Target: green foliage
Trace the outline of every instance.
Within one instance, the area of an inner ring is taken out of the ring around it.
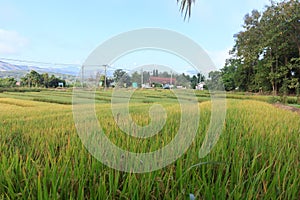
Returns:
[[[239,63],[235,60],[230,62],[227,61],[227,62],[224,68],[221,69],[222,77],[223,84],[226,91],[230,91],[235,90],[237,86],[236,83],[236,73]]]
[[[128,87],[132,84],[131,83],[130,77],[131,78],[128,73],[127,73],[121,69],[118,69],[114,71],[113,75],[114,77],[114,81],[115,81],[117,86],[120,87]]]
[[[271,96],[267,102],[270,103],[277,103],[281,102],[281,98],[277,96]]]
[[[16,83],[17,81],[13,78],[2,78],[4,79],[0,79],[0,87],[8,88],[17,86],[16,85]]]
[[[300,18],[300,2],[296,0],[277,2],[273,2],[262,12],[254,10],[249,14],[245,15],[244,20],[243,30],[235,35],[235,44],[231,52],[232,58],[227,61],[225,67],[221,70],[224,86],[226,90],[233,90],[236,86],[240,91],[261,92],[272,91],[274,96],[279,92],[285,96],[289,93],[295,93],[295,85],[300,81],[300,66],[299,62],[300,56],[300,26],[299,22]]]
[[[202,74],[198,73],[197,76],[195,75],[192,76],[184,74],[185,73],[179,74],[165,71],[161,72],[154,68],[152,72],[154,77],[169,78],[176,79],[172,83],[173,85],[180,86],[187,88],[190,88],[195,89],[196,86],[200,81],[203,82],[205,81],[205,76]],[[114,80],[120,87],[124,87],[124,86],[126,82],[126,87],[128,87],[134,82],[138,83],[139,87],[141,84],[141,78],[143,78],[143,84],[150,84],[149,79],[150,81],[150,72],[148,71],[143,71],[143,75],[142,77],[140,72],[136,71],[130,75],[121,69],[118,69],[114,71]],[[155,87],[162,87],[160,83],[150,83],[155,85],[153,86]]]
[[[153,83],[153,86],[156,88],[162,88],[162,84],[160,83]]]
[[[196,76],[194,74],[191,79],[191,88],[194,89],[195,89],[198,83],[198,80]]]
[[[207,85],[210,90],[224,90],[223,82],[222,79],[222,75],[220,71],[213,71],[208,74],[210,75],[208,75],[210,79],[207,81]]]
[[[118,69],[114,71],[113,76],[114,76],[114,80],[117,82],[119,82],[126,73],[126,72],[121,69]]]
[[[66,81],[59,78],[58,78],[53,75],[50,78],[48,74],[49,73],[40,74],[37,72],[33,70],[32,70],[23,77],[21,79],[21,85],[27,87],[25,86],[32,87],[42,87],[49,88],[47,87],[55,88],[59,86],[59,83],[63,83],[64,86],[66,86]]]
[[[296,91],[297,103],[300,104],[300,86],[299,81],[296,86]]]
[[[63,83],[64,87],[66,84],[65,80],[63,80],[54,76],[55,75],[52,75],[49,80],[48,86],[54,88],[58,87],[59,85],[59,83]]]
[[[134,72],[131,77],[132,82],[135,82],[139,84],[140,86],[141,82],[141,74],[137,73],[139,72]]]
[[[190,88],[190,86],[191,85],[192,85],[191,87],[194,88],[195,88],[196,80],[195,78],[191,80],[190,76],[188,75],[186,75],[183,73],[179,75],[175,75],[176,79],[176,84],[180,86],[187,87],[185,88]]]
[[[5,88],[1,88],[0,86],[0,93],[5,92],[16,92],[20,93],[29,92],[39,92],[42,90],[39,88],[35,88],[19,87]]]

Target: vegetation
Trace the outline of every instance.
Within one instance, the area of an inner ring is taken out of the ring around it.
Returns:
[[[134,82],[138,84],[140,88],[141,87],[141,83],[145,84],[149,84],[150,82],[150,77],[154,77],[169,78],[168,83],[174,85],[178,86],[182,86],[186,88],[190,88],[195,89],[198,83],[203,82],[205,81],[205,77],[204,75],[199,73],[196,75],[191,76],[187,74],[183,73],[181,74],[173,73],[169,73],[166,71],[159,71],[156,69],[153,70],[153,72],[146,71],[140,72],[136,71],[131,74],[127,73],[124,70],[120,69],[116,69],[113,74],[114,78],[113,80],[118,84],[118,86],[122,87],[126,84],[126,87],[130,87]],[[162,83],[151,83],[158,87],[162,87]],[[171,82],[171,78],[175,80],[177,80],[175,82]],[[111,81],[107,82],[111,84]],[[143,73],[143,75],[140,74]]]
[[[7,89],[8,88],[17,87],[17,86],[28,87],[36,87],[50,88],[54,88],[58,87],[60,83],[63,84],[64,88],[66,85],[66,81],[53,75],[49,76],[49,74],[47,73],[40,74],[37,72],[33,70],[31,70],[31,71],[21,78],[19,85],[15,84],[18,82],[13,77],[7,78],[0,78],[0,93],[3,88],[6,88],[5,90],[10,90],[11,92],[11,89]]]
[[[4,79],[0,79],[0,87],[12,87],[16,86],[16,82],[18,82],[13,78],[2,78]]]
[[[177,3],[180,4],[180,10],[183,15],[184,12],[184,18],[186,21],[187,16],[189,18],[191,16],[191,12],[192,4],[195,3],[195,0],[177,0]]]
[[[174,163],[165,168],[150,173],[140,174],[124,173],[109,168],[92,157],[82,144],[76,132],[73,120],[71,105],[63,105],[57,103],[71,100],[72,91],[46,91],[22,93],[12,92],[0,93],[0,194],[0,199],[152,199],[186,199],[190,194],[194,194],[197,199],[296,199],[300,196],[299,150],[299,133],[300,127],[298,114],[276,108],[264,102],[251,100],[263,96],[246,96],[242,94],[233,94],[227,102],[228,110],[223,132],[217,144],[209,155],[202,159],[198,159],[198,153],[210,120],[210,105],[207,92],[196,91],[201,111],[201,124],[194,142],[185,154]],[[166,90],[136,90],[130,101],[130,107],[133,118],[142,124],[148,122],[149,116],[145,114],[153,103],[160,103],[166,110],[168,114],[167,123],[158,136],[151,137],[147,142],[138,142],[122,133],[112,118],[110,103],[111,91],[96,91],[96,110],[98,119],[110,140],[123,148],[139,152],[147,152],[151,143],[153,149],[161,147],[163,141],[168,142],[173,138],[180,123],[178,119],[179,105],[172,91]],[[54,99],[58,101],[50,103],[35,101],[44,98]],[[267,101],[267,97],[259,100]]]
[[[0,199],[188,199],[191,195],[198,199],[300,199],[299,113],[284,110],[269,104],[281,101],[292,105],[294,110],[299,110],[300,71],[299,2],[294,0],[278,3],[273,2],[262,12],[255,11],[245,16],[244,30],[236,35],[236,43],[232,51],[232,58],[228,60],[225,67],[219,71],[209,73],[208,87],[216,89],[236,90],[226,94],[227,112],[222,133],[217,143],[209,154],[203,158],[199,158],[199,151],[210,123],[212,106],[209,91],[193,91],[197,97],[201,115],[196,136],[189,149],[175,162],[162,169],[143,174],[127,173],[112,169],[95,159],[84,146],[77,134],[72,111],[72,89],[55,89],[59,83],[66,83],[62,79],[33,71],[25,75],[21,80],[22,87],[15,87],[17,81],[12,78],[0,79]],[[139,125],[148,125],[151,121],[149,111],[152,105],[161,104],[167,113],[166,123],[157,135],[144,139],[132,137],[123,132],[112,115],[111,106],[112,90],[96,90],[95,96],[87,97],[80,93],[76,94],[79,99],[94,98],[96,116],[107,137],[117,146],[126,150],[140,153],[154,151],[163,147],[174,139],[181,122],[180,105],[172,90],[154,89],[145,90],[136,89],[130,99],[129,108],[132,119]],[[154,70],[152,76],[166,78],[176,78],[176,84],[190,88],[194,88],[206,78],[202,75],[171,74]],[[150,72],[135,72],[130,75],[120,69],[114,72],[114,82],[126,87],[135,82],[141,84],[150,78]],[[185,19],[191,15],[191,7],[195,0],[177,0]],[[109,85],[113,80],[97,73],[97,81]],[[273,92],[273,96],[257,95],[252,92],[268,93]],[[74,85],[86,87],[78,81]],[[92,77],[87,81],[95,81]],[[286,96],[290,93],[295,96]]]
[[[243,30],[235,35],[235,44],[231,52],[232,57],[228,59],[225,66],[218,72],[214,72],[216,76],[222,77],[225,89],[229,91],[237,89],[241,91],[258,92],[272,92],[274,96],[278,93],[285,96],[290,93],[296,94],[299,90],[300,70],[300,4],[298,0],[287,0],[277,3],[273,2],[262,12],[255,10],[245,16],[244,21]]]
[[[48,73],[39,74],[39,73],[33,70],[22,78],[21,79],[21,83],[23,86],[36,87],[46,87],[44,88],[53,87],[58,87],[60,82],[61,83],[65,86],[67,85],[66,84],[65,80],[58,78],[53,75],[49,77]]]

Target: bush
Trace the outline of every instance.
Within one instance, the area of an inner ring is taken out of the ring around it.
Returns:
[[[267,102],[270,103],[276,103],[281,102],[281,101],[280,97],[276,96],[272,96],[268,98]]]
[[[0,93],[5,92],[39,92],[43,90],[40,88],[25,88],[15,87],[13,88],[0,88]]]
[[[287,97],[286,103],[287,102],[289,104],[297,104],[297,97]]]

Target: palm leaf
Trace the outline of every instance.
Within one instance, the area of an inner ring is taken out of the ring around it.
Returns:
[[[195,3],[195,0],[177,0],[177,3],[180,4],[180,11],[183,15],[184,13],[184,19],[185,21],[187,17],[190,18],[191,14],[191,8],[193,3]]]

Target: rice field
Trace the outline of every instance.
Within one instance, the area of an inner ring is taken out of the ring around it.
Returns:
[[[300,199],[300,118],[299,114],[279,109],[267,103],[269,97],[246,97],[242,95],[233,95],[227,99],[227,111],[223,131],[217,143],[209,154],[203,158],[199,158],[199,151],[209,125],[211,114],[211,104],[208,93],[196,93],[200,110],[200,123],[196,137],[186,152],[173,163],[162,169],[147,173],[131,173],[115,170],[101,163],[89,153],[78,136],[74,122],[72,110],[72,91],[52,91],[46,90],[38,92],[4,92],[0,94],[0,199],[190,199],[192,195],[197,199]],[[130,100],[130,112],[134,121],[141,126],[147,125],[151,121],[148,112],[151,105],[157,103],[163,106],[167,114],[166,124],[159,134],[146,139],[137,139],[124,134],[117,125],[112,115],[111,108],[111,91],[98,91],[95,97],[97,118],[107,136],[113,143],[122,148],[135,152],[143,152],[154,151],[169,143],[174,139],[180,123],[180,106],[171,90],[137,90]]]

